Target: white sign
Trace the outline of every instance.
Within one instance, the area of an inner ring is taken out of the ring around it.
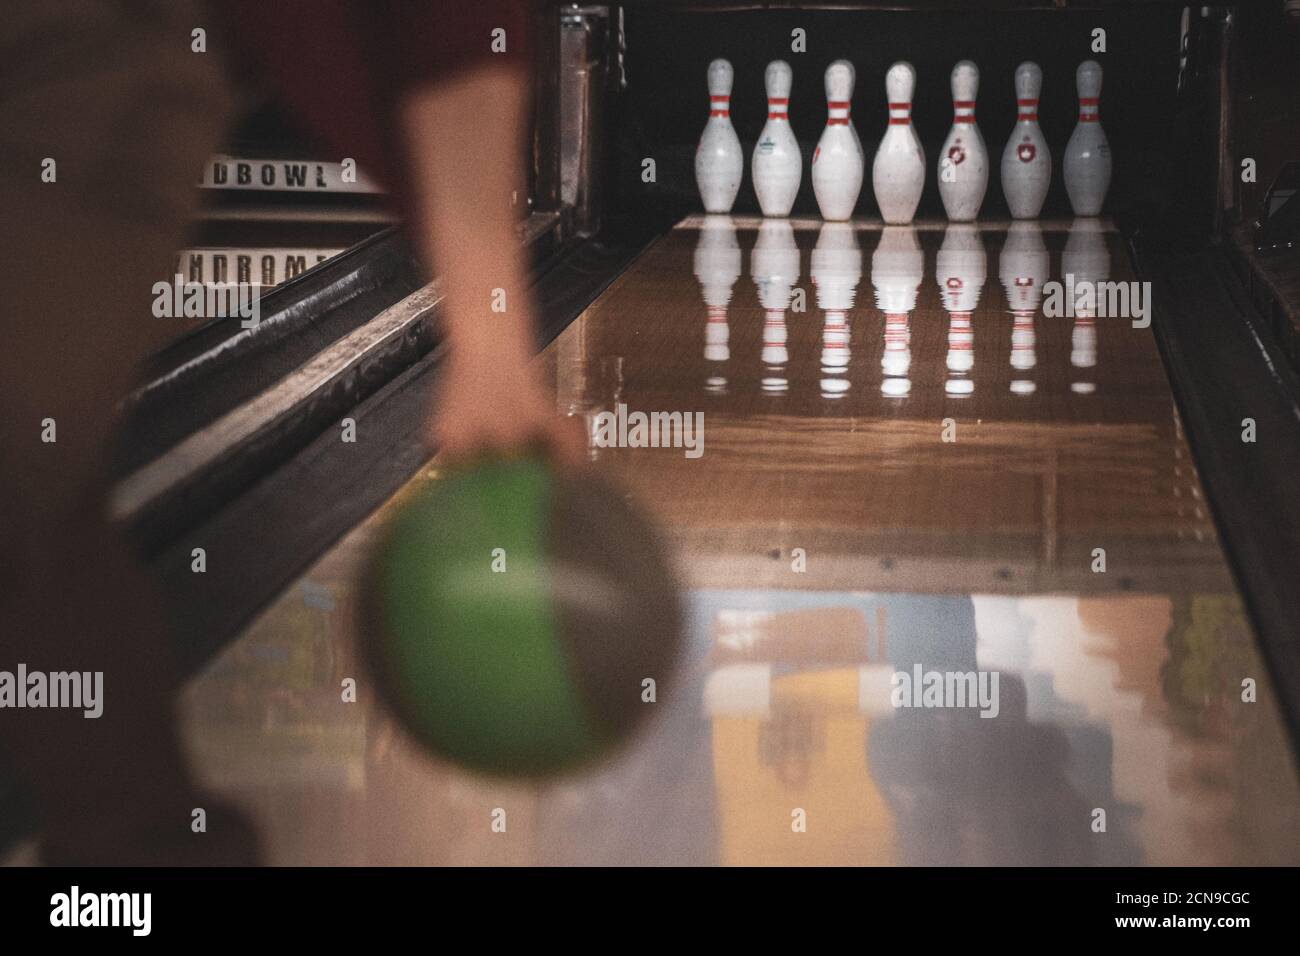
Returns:
[[[186,282],[211,283],[236,283],[267,287],[282,284],[344,250],[337,248],[288,249],[284,248],[196,248],[181,250],[177,255],[174,272]]]
[[[248,158],[214,155],[205,165],[200,187],[208,189],[322,193],[344,193],[377,194],[383,191],[350,163],[346,182],[343,163],[299,159]]]

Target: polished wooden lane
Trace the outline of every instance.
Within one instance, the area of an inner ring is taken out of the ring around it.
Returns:
[[[1222,561],[1149,331],[1122,319],[1016,317],[1008,312],[1007,282],[1018,306],[1034,304],[1021,290],[1041,286],[1064,254],[1080,278],[1128,282],[1132,277],[1118,243],[1091,229],[1042,233],[1021,223],[1008,250],[1001,230],[982,237],[972,228],[870,232],[793,231],[780,221],[766,224],[769,235],[733,248],[730,236],[680,230],[650,253],[550,351],[566,411],[592,415],[625,404],[632,409],[704,413],[706,453],[699,461],[655,449],[622,449],[596,457],[640,491],[674,530],[699,586],[824,586],[933,591],[1087,592],[1160,588],[1192,577],[1202,586],[1225,587]],[[839,347],[825,314],[846,305],[859,285],[846,347]],[[773,553],[798,547],[816,556],[797,583]],[[762,280],[772,304],[804,297],[805,311],[765,312],[756,283]],[[722,298],[732,289],[730,307],[706,322],[704,297]],[[1093,574],[1089,557],[1094,548],[1107,549],[1108,573]],[[707,354],[707,342],[726,335],[728,352]],[[941,293],[935,260],[946,270]],[[689,268],[700,284],[682,281]],[[782,246],[798,237],[805,248]]]
[[[712,219],[687,221],[646,252],[541,357],[563,413],[586,418],[594,466],[622,481],[664,524],[691,596],[689,660],[651,729],[609,765],[546,786],[508,785],[466,776],[424,757],[375,709],[352,650],[355,577],[383,510],[328,553],[195,683],[186,702],[189,737],[204,775],[260,812],[276,862],[467,863],[1300,863],[1300,801],[1291,753],[1182,436],[1150,330],[1126,317],[1045,314],[1052,281],[1128,283],[1133,277],[1117,235],[1095,222],[908,229]],[[890,678],[921,672],[986,679],[981,706],[894,707]],[[701,444],[611,448],[601,427],[639,412],[703,419]],[[340,682],[357,677],[360,702],[340,701]],[[505,811],[506,832],[493,832],[495,810]],[[438,478],[434,462],[411,485]]]

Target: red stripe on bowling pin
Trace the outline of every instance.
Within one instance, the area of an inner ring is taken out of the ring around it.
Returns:
[[[889,125],[910,125],[910,112],[912,104],[909,102],[903,102],[899,103],[891,102],[888,104],[889,114]]]
[[[828,101],[828,117],[827,126],[842,125],[848,125],[851,104],[847,101]]]

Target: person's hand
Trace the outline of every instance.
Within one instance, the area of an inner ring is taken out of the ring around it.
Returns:
[[[454,346],[437,387],[432,422],[433,439],[441,459],[454,464],[487,455],[506,457],[538,451],[557,467],[577,467],[586,460],[583,431],[578,421],[557,416],[548,390],[542,384],[531,359],[522,347],[510,346],[498,354],[485,349],[465,348],[458,351]]]
[[[579,423],[559,417],[532,359],[534,325],[511,197],[526,181],[521,160],[524,150],[524,122],[529,93],[526,71],[503,64],[493,64],[410,93],[401,114],[409,146],[417,209],[416,240],[443,292],[442,322],[450,355],[436,391],[431,430],[440,457],[452,464],[487,455],[507,456],[540,452],[557,466],[575,466],[585,460],[585,439]],[[498,292],[508,293],[509,310],[495,308]]]

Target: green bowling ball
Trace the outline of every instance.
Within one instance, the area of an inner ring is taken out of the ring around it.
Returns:
[[[543,776],[581,766],[612,750],[660,705],[643,700],[644,681],[654,680],[656,700],[663,703],[682,641],[682,609],[678,590],[655,529],[614,487],[590,475],[560,475],[536,458],[487,461],[445,474],[401,505],[382,533],[363,584],[361,638],[382,698],[404,727],[432,753],[478,771],[507,776]]]

